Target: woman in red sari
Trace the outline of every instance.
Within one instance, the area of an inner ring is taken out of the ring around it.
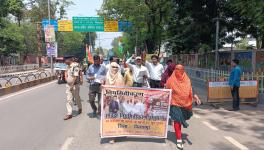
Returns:
[[[191,82],[184,69],[184,66],[180,65],[176,65],[175,69],[173,73],[167,81],[166,84],[166,88],[171,89],[172,89],[172,97],[170,111],[170,117],[174,124],[175,133],[177,141],[177,146],[179,149],[183,149],[181,126],[182,126],[187,129],[188,125],[189,124],[185,121],[190,119],[193,114],[192,112],[193,94],[192,89]],[[201,104],[201,102],[197,96],[195,94],[194,98],[197,104]]]

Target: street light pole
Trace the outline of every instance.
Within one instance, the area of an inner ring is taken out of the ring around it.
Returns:
[[[52,23],[49,21],[51,21],[50,12],[50,0],[48,0],[48,13],[49,25]],[[51,67],[50,65],[51,69],[51,73],[53,76],[53,55],[52,52],[50,58],[51,56]]]
[[[216,22],[216,31],[215,46],[215,69],[217,69],[219,60],[219,46],[218,48],[219,40],[219,22],[220,18],[214,18],[214,19]]]
[[[41,68],[42,67],[41,62],[41,23],[39,22],[37,22],[37,42],[38,54],[38,58],[39,68]]]
[[[48,14],[49,24],[50,26],[50,18],[51,20],[50,15],[50,0],[48,0]]]

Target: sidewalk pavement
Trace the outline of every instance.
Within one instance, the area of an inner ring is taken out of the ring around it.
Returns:
[[[240,111],[232,112],[228,111],[232,106],[232,102],[227,102],[219,105],[219,108],[214,107],[207,103],[206,104],[207,98],[207,90],[201,85],[194,83],[193,86],[194,90],[200,97],[204,104],[197,107],[199,108],[194,108],[194,113],[203,118],[207,120],[211,125],[216,126],[220,130],[222,130],[227,133],[234,138],[238,140],[248,146],[254,149],[264,149],[264,143],[263,145],[264,137],[264,104],[259,104],[256,106],[245,104],[240,104]]]

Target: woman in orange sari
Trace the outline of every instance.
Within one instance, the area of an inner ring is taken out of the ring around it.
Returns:
[[[188,123],[185,121],[190,119],[193,114],[192,111],[193,95],[191,82],[185,71],[183,66],[179,64],[178,66],[177,64],[173,73],[167,81],[166,84],[166,88],[171,89],[172,89],[172,97],[170,111],[170,117],[174,124],[175,133],[177,141],[177,146],[179,149],[183,149],[183,143],[182,138],[181,127],[182,125],[185,129],[186,128],[188,127]],[[201,102],[197,96],[195,94],[194,98],[197,104],[201,104]]]

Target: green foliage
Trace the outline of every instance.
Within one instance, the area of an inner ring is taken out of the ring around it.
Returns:
[[[4,55],[7,56],[13,53],[19,53],[24,59],[29,54],[35,54],[37,49],[36,29],[36,27],[34,25],[30,24],[21,24],[20,28],[17,24],[12,23],[7,20],[5,20],[1,23],[3,23],[5,27],[1,30],[0,31],[0,55]]]
[[[264,47],[264,2],[259,0],[165,0],[113,0],[109,0],[104,2],[103,8],[99,11],[99,14],[109,19],[126,20],[131,21],[133,25],[132,29],[123,34],[124,49],[133,52],[136,45],[142,49],[147,47],[150,53],[159,47],[163,43],[169,42],[166,47],[172,49],[174,54],[195,52],[207,52],[213,50],[215,46],[216,27],[215,22],[216,22],[215,18],[219,18],[220,22],[219,37],[219,48],[226,42],[232,43],[236,37],[244,37],[249,34],[256,38],[258,42],[258,48]],[[234,34],[227,36],[227,32],[236,34]]]
[[[257,48],[264,48],[264,5],[264,1],[258,0],[230,0],[230,6],[234,11],[240,15],[241,15],[241,18],[244,18],[243,21],[240,21],[244,24],[240,26],[240,31],[241,31],[247,34],[251,34],[253,36],[257,39]],[[245,21],[246,19],[246,23]]]
[[[130,21],[133,25],[131,29],[127,31],[127,34],[125,34],[125,40],[129,39],[130,43],[125,43],[124,48],[125,51],[129,50],[130,52],[134,51],[134,47],[136,46],[143,50],[147,48],[150,53],[155,51],[162,43],[164,39],[165,34],[165,30],[164,26],[168,20],[168,16],[170,9],[168,9],[170,5],[170,1],[166,0],[147,0],[143,1],[139,0],[109,0],[104,2],[102,8],[99,12],[99,15],[106,17],[108,19],[119,20]]]
[[[93,49],[95,49],[95,41],[97,37],[97,34],[94,32],[89,32],[91,33],[88,32],[86,33],[85,34],[84,43],[92,46]]]
[[[246,50],[251,46],[247,43],[249,42],[247,38],[243,38],[240,42],[236,43],[236,48],[240,50]]]
[[[8,56],[12,53],[17,53],[21,54],[22,58],[26,58],[28,54],[37,54],[37,38],[36,23],[41,22],[41,20],[48,17],[48,10],[47,12],[48,4],[48,0],[27,0],[23,5],[22,0],[0,0],[0,55]],[[85,56],[85,46],[87,35],[85,39],[85,34],[82,33],[68,32],[57,33],[56,38],[57,36],[59,56],[62,56],[66,54],[73,54],[78,56],[81,58]],[[59,19],[64,19],[66,15],[66,8],[74,3],[69,0],[51,0],[51,18],[57,19],[56,14],[57,14]],[[42,40],[41,46],[42,54],[46,54],[43,32],[42,35]],[[17,18],[18,25],[12,20],[7,17],[10,13]],[[92,35],[92,42],[94,42],[96,38],[96,34],[94,32]]]
[[[124,57],[123,56],[123,54],[120,54],[119,49],[119,44],[118,46],[119,42],[119,38],[114,38],[113,42],[112,40],[113,51],[117,57],[118,56],[120,58]]]
[[[82,33],[78,32],[60,32],[57,34],[58,50],[59,56],[63,56],[67,54],[75,55],[79,57],[80,58],[84,58],[85,54],[85,47],[83,41],[83,40],[85,37],[86,36]]]
[[[0,55],[4,55],[7,56],[12,53],[16,53],[21,51],[25,49],[25,46],[23,42],[24,38],[22,34],[21,33],[21,28],[20,28],[15,24],[11,23],[7,20],[2,20],[1,25],[2,23],[3,28],[0,31]]]

